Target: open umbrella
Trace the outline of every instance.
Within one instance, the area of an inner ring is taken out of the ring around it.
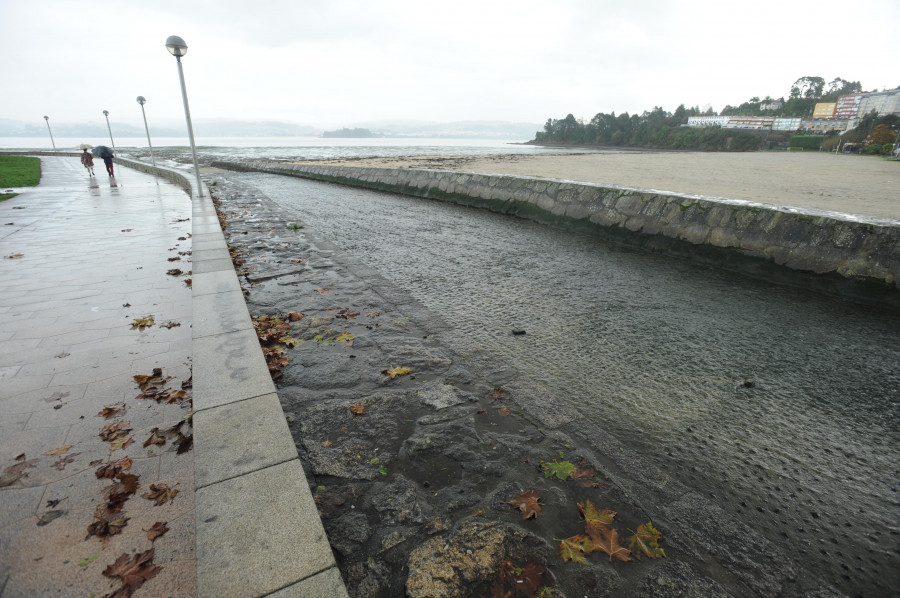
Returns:
[[[86,149],[90,149],[94,147],[93,145],[83,143],[77,146],[76,145],[76,149],[82,150]]]
[[[113,151],[109,147],[101,145],[94,147],[91,151],[92,154],[102,159],[109,158],[113,158]]]

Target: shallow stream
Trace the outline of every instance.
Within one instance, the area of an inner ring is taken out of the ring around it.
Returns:
[[[851,596],[889,596],[900,584],[900,513],[898,492],[900,457],[900,314],[844,303],[663,257],[618,247],[595,238],[563,232],[526,221],[459,206],[272,175],[237,174],[347,252],[356,255],[505,362],[567,397],[589,423],[608,430],[686,485],[703,494],[793,556],[821,578]],[[512,329],[525,329],[526,336],[511,336]]]

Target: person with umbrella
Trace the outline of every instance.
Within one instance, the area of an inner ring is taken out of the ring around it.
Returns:
[[[103,159],[109,176],[114,177],[113,166],[113,152],[108,146],[96,146],[91,153]]]
[[[89,176],[95,176],[93,170],[93,159],[92,155],[88,151],[88,147],[82,147],[83,151],[81,158],[81,162],[86,169],[89,173]]]

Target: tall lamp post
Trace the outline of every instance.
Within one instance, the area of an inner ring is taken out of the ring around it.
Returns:
[[[110,138],[114,153],[116,152],[116,150],[109,122],[108,115],[109,114],[108,110],[103,110],[103,113],[106,118]]]
[[[181,61],[181,57],[186,54],[188,47],[182,38],[173,35],[168,37],[166,41],[166,49],[176,58],[182,93],[187,126],[192,153],[197,186],[198,196],[202,198],[202,186],[200,178],[189,107]]]
[[[53,140],[52,131],[49,124],[49,116],[43,116],[47,124],[51,139],[51,143],[53,147],[54,151],[55,154],[56,152],[55,141]]]
[[[147,135],[148,143],[151,155],[151,159],[154,167],[156,167],[154,154],[153,153],[151,141],[145,112],[144,107],[146,100],[143,96],[139,96],[135,99],[141,106],[142,113],[145,126],[145,130]]]

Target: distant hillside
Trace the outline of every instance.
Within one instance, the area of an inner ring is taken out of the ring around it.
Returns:
[[[450,138],[476,138],[514,140],[520,139],[525,140],[532,139],[537,131],[542,130],[543,124],[500,121],[462,121],[443,123],[416,121],[370,121],[362,123],[357,123],[353,126],[364,127],[388,136],[405,137]]]
[[[367,128],[355,128],[353,129],[345,128],[333,131],[327,131],[323,132],[322,136],[328,138],[361,138],[384,137],[380,134],[375,134]]]

